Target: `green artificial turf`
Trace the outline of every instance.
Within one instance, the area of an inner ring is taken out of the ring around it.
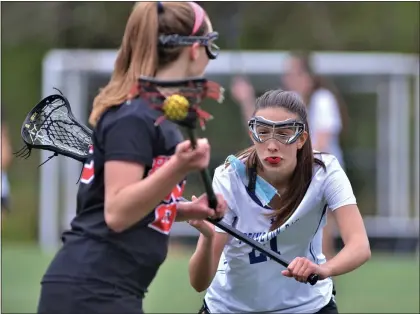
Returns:
[[[342,276],[336,279],[338,294],[337,298],[340,313],[419,313],[419,263],[417,257],[405,255],[395,255],[373,254],[371,261],[353,273]],[[52,255],[42,255],[35,245],[9,245],[2,247],[2,307],[3,313],[35,313],[39,289],[39,281]],[[195,292],[189,285],[187,268],[190,251],[177,248],[172,248],[167,259],[150,288],[145,300],[145,312],[150,313],[197,313],[200,306],[203,295]]]

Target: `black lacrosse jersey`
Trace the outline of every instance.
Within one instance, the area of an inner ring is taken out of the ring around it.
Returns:
[[[71,229],[62,234],[63,245],[45,274],[42,282],[61,281],[79,282],[93,281],[111,285],[143,297],[160,266],[166,258],[168,246],[168,235],[176,214],[176,202],[182,195],[185,181],[180,182],[160,205],[146,217],[135,225],[120,233],[113,232],[106,224],[104,217],[104,162],[114,160],[135,162],[146,166],[145,176],[151,175],[156,169],[160,167],[174,154],[176,146],[182,139],[182,135],[177,126],[168,120],[155,127],[154,122],[162,114],[149,107],[142,99],[135,99],[128,103],[109,109],[101,118],[93,134],[93,145],[90,149],[90,156],[84,165],[77,198],[77,214],[71,224]]]

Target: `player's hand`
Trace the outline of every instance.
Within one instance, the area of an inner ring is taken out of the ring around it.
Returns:
[[[203,206],[211,211],[209,215],[202,217],[198,217],[194,219],[189,220],[188,223],[195,228],[207,238],[211,238],[214,234],[214,225],[202,219],[209,217],[213,219],[222,218],[225,213],[227,208],[227,204],[222,195],[216,194],[218,205],[215,211],[208,207],[208,202],[206,194],[204,194],[197,198],[194,196],[192,197],[192,201],[191,205],[195,204],[195,206],[199,207]]]
[[[238,76],[233,79],[231,86],[231,93],[233,97],[240,105],[244,105],[255,100],[255,92],[253,87],[247,79],[241,76]]]
[[[330,275],[329,274],[328,268],[323,267],[314,263],[308,259],[303,257],[297,257],[290,263],[288,269],[282,271],[282,275],[293,278],[298,281],[303,283],[307,283],[307,278],[312,274],[316,274],[319,276],[319,280],[327,279]]]
[[[191,141],[187,140],[182,142],[177,145],[175,155],[174,157],[177,159],[179,167],[184,171],[187,172],[204,169],[208,167],[210,160],[210,145],[207,139],[203,138],[197,140],[197,144],[195,149],[192,148]]]

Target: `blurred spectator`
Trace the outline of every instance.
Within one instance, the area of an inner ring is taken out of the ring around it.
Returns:
[[[245,76],[237,76],[233,78],[231,89],[231,94],[234,100],[239,104],[241,111],[242,115],[246,125],[248,124],[248,120],[252,117],[255,109],[255,104],[256,96],[255,91],[253,87],[249,81]]]
[[[4,114],[2,111],[1,124],[1,178],[2,182],[1,187],[1,216],[3,220],[5,211],[9,209],[9,184],[7,175],[7,171],[11,163],[12,159],[12,150],[9,138],[8,130],[4,120]]]
[[[284,87],[288,90],[293,90],[300,94],[308,107],[308,117],[314,149],[320,151],[330,153],[336,157],[342,166],[344,166],[343,155],[340,143],[340,135],[347,121],[347,114],[346,109],[340,95],[333,85],[325,79],[315,74],[312,68],[309,55],[294,53],[285,61],[285,74],[283,78]]]
[[[344,169],[343,155],[340,143],[340,136],[345,128],[347,120],[347,112],[341,97],[333,85],[323,78],[315,74],[311,67],[309,55],[297,53],[292,53],[289,58],[285,61],[285,74],[282,81],[285,90],[292,90],[298,93],[302,97],[308,108],[308,118],[313,146],[314,150],[330,153],[336,157]],[[245,77],[235,77],[232,83],[231,90],[232,97],[239,103],[245,122],[249,119],[253,113],[256,95],[253,87]],[[324,230],[324,253],[328,260],[334,255],[334,239],[333,235],[335,228],[335,224],[332,215],[328,214],[328,223]]]

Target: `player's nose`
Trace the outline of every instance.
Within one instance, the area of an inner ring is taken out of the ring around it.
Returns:
[[[271,140],[267,141],[267,147],[268,151],[273,152],[277,152],[279,149],[279,144],[280,144],[277,140],[273,139],[269,139]]]

